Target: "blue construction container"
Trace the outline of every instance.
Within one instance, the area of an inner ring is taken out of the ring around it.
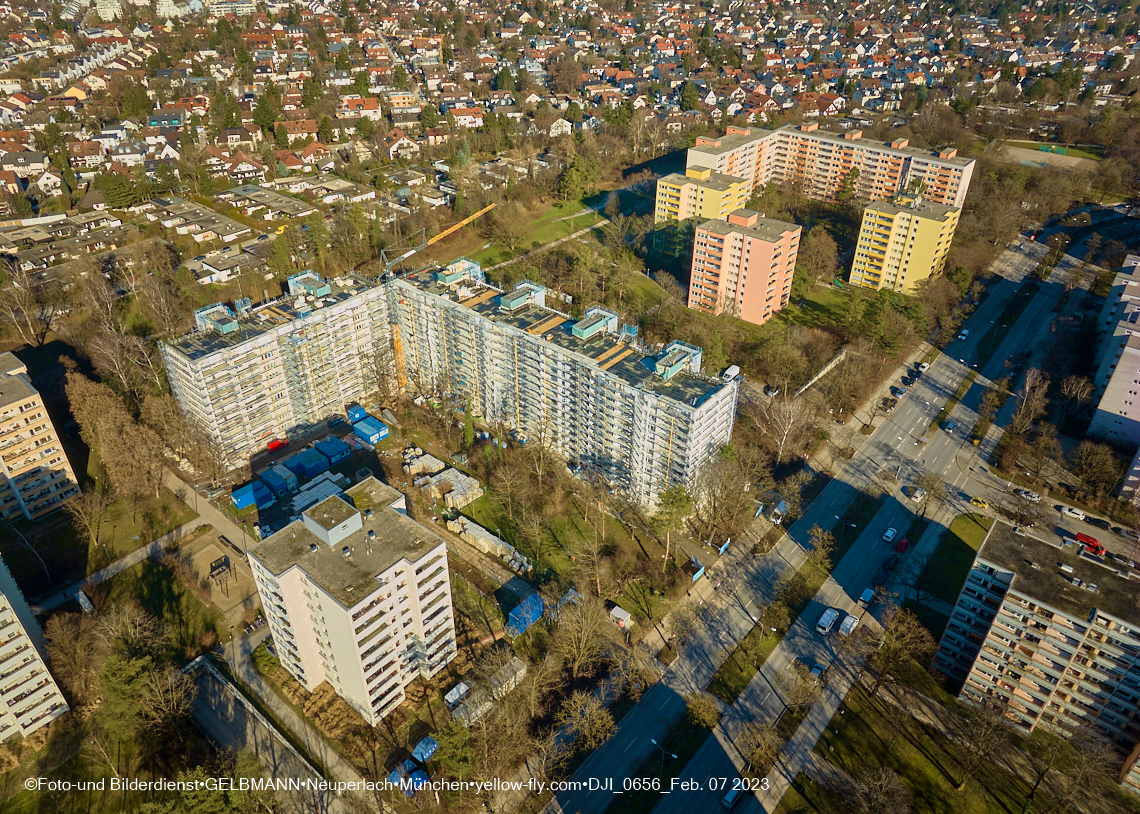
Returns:
[[[355,423],[353,428],[356,435],[369,444],[375,444],[379,441],[388,437],[389,432],[387,426],[373,417],[366,414],[364,417]]]
[[[328,437],[314,443],[313,448],[326,457],[331,465],[343,460],[351,455],[351,448],[345,443],[339,439],[334,437]]]
[[[290,491],[287,481],[277,473],[271,470],[267,470],[259,476],[260,482],[266,486],[274,496],[282,496],[286,494]]]
[[[425,736],[416,746],[413,751],[413,758],[421,763],[425,763],[436,753],[439,745],[437,741],[430,736]]]
[[[509,614],[508,619],[507,632],[513,636],[519,636],[543,616],[544,608],[544,603],[541,595],[536,592],[525,597]]]
[[[231,497],[234,507],[240,510],[253,506],[260,509],[270,506],[275,502],[275,498],[268,488],[259,481],[254,481],[233,491]]]
[[[286,468],[300,477],[312,478],[329,469],[330,464],[327,458],[312,448],[305,450],[286,459],[282,462]]]
[[[346,411],[349,421],[355,423],[360,420],[366,418],[367,414],[364,408],[359,405],[353,404],[347,406]]]

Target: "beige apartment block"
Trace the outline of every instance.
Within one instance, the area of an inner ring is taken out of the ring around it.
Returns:
[[[39,393],[32,384],[25,365],[13,353],[1,353],[0,358],[0,520],[21,516],[34,520],[60,507],[63,501],[77,493],[79,488],[73,471]]]
[[[373,726],[393,711],[405,697],[405,687],[419,676],[430,677],[441,671],[457,654],[446,545],[442,539],[407,516],[404,496],[370,476],[341,495],[329,497],[303,512],[299,518],[248,551],[252,571],[281,664],[309,691],[326,682]]]

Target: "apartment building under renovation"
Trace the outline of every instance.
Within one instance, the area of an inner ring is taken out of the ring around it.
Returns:
[[[715,378],[701,374],[702,350],[678,341],[656,351],[637,344],[635,330],[619,327],[616,313],[593,306],[577,321],[547,303],[552,296],[542,286],[524,281],[508,293],[485,283],[477,264],[462,260],[439,272],[423,271],[388,281],[399,372],[412,391],[455,398],[493,425],[501,423],[562,452],[573,463],[625,488],[633,499],[648,503],[671,484],[693,485],[700,465],[730,439],[739,385],[738,375]]]
[[[220,303],[196,311],[197,331],[160,346],[173,392],[187,416],[206,430],[234,463],[265,448],[270,440],[303,431],[342,411],[345,404],[377,390],[379,378],[391,374],[384,361],[391,358],[391,338],[385,289],[349,277],[326,281],[310,270],[289,277],[287,296],[254,306],[246,299],[236,303],[236,311]]]
[[[1005,523],[997,522],[980,548],[954,608],[935,659],[935,667],[963,685],[959,697],[975,703],[1000,702],[1013,722],[1030,731],[1039,726],[1064,734],[1087,728],[1130,756],[1120,777],[1124,787],[1140,794],[1140,573],[1118,560],[1095,555],[1072,538],[1056,545],[1019,532]]]

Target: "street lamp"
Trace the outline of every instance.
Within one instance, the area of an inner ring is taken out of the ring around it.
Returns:
[[[843,525],[848,526],[852,528],[856,528],[858,524],[843,522]],[[841,521],[842,522],[841,518],[837,515],[832,516],[837,520]]]
[[[655,740],[651,738],[651,743],[662,752],[661,762],[659,768],[659,779],[663,773],[663,762],[666,755],[667,755],[674,759],[678,758],[678,754],[667,753],[664,749],[664,747]]]

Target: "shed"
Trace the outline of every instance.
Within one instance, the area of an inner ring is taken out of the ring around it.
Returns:
[[[235,508],[240,510],[255,505],[258,509],[270,506],[275,502],[275,498],[268,488],[259,481],[254,481],[233,491],[231,497]]]
[[[460,682],[447,693],[444,696],[445,703],[449,709],[454,709],[466,696],[470,691],[470,686],[463,682]]]
[[[373,417],[369,415],[355,423],[353,429],[355,434],[364,441],[370,444],[374,444],[388,437],[388,427]]]
[[[300,477],[312,478],[329,469],[329,463],[326,457],[313,449],[307,449],[286,459],[282,462],[285,467]]]
[[[271,471],[284,480],[289,491],[293,492],[297,491],[299,485],[296,475],[279,463],[274,463],[269,467],[267,471]]]
[[[351,448],[344,442],[338,438],[334,437],[328,437],[317,441],[313,445],[314,450],[315,449],[328,459],[330,465],[334,464],[348,457],[351,453]]]
[[[439,743],[429,736],[425,736],[416,746],[413,751],[413,758],[421,763],[425,763],[435,754],[438,749]]]
[[[349,404],[346,410],[348,418],[351,422],[355,423],[367,417],[367,414],[364,408],[357,404]]]
[[[627,631],[633,624],[632,618],[630,614],[619,606],[615,605],[609,611],[610,619],[620,628]]]

